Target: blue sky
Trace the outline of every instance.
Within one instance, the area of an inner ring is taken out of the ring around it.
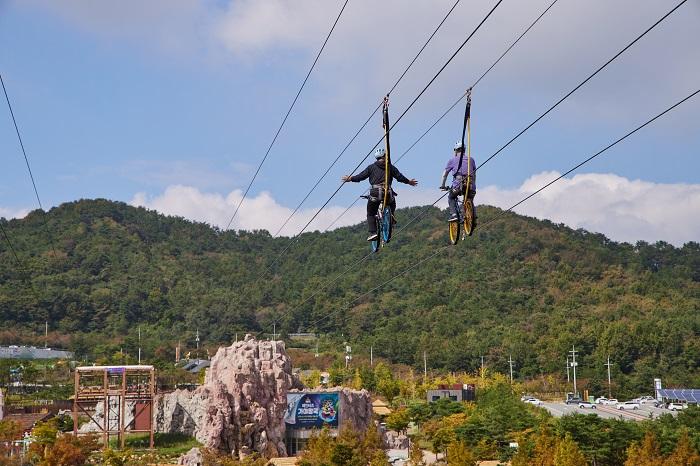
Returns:
[[[104,197],[136,204],[224,226],[284,114],[342,2],[322,0],[275,0],[119,2],[0,0],[0,65],[45,207],[80,198]],[[351,1],[256,183],[235,228],[277,228],[382,97],[454,1]],[[700,5],[692,0],[479,172],[480,202],[504,206],[553,172],[562,172],[664,108],[700,87]],[[554,197],[533,200],[519,212],[604,232],[617,240],[662,239],[678,244],[700,238],[700,159],[700,98],[695,99],[581,170],[588,177],[568,178]],[[650,1],[561,0],[473,92],[473,151],[479,163],[676,3]],[[476,36],[392,133],[393,155],[398,156],[467,87],[550,2],[505,0]],[[395,119],[495,2],[463,0],[391,98],[391,115]],[[437,198],[440,173],[461,130],[461,107],[439,125],[398,166],[404,174],[419,179],[419,188],[400,187],[399,205],[426,204]],[[7,108],[0,110],[0,216],[19,216],[37,206]],[[364,131],[285,233],[297,230],[381,136],[379,116]],[[347,184],[315,227],[323,228],[365,188]],[[358,205],[341,224],[361,220],[363,208]]]

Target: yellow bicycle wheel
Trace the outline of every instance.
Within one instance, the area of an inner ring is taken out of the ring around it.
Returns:
[[[450,242],[453,246],[454,245],[458,243],[460,234],[459,223],[456,221],[450,221],[449,224],[449,232]]]
[[[464,226],[464,230],[467,236],[471,236],[473,233],[473,227],[474,211],[473,202],[471,198],[467,198],[463,204],[464,214],[463,212]]]

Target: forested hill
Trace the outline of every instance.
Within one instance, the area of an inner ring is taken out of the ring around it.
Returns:
[[[40,211],[21,220],[2,221],[24,268],[19,268],[5,241],[0,242],[0,318],[3,343],[21,329],[41,330],[46,319],[54,332],[74,336],[72,345],[80,352],[109,351],[133,344],[138,323],[150,337],[152,354],[162,354],[179,339],[189,340],[197,327],[205,341],[232,341],[235,332],[272,330],[271,320],[282,315],[277,332],[318,331],[354,342],[358,351],[372,344],[376,353],[395,362],[419,365],[426,350],[432,367],[453,370],[474,369],[483,353],[494,366],[505,369],[509,353],[515,360],[516,374],[524,377],[563,371],[566,353],[575,343],[583,367],[597,367],[609,353],[617,370],[629,375],[630,383],[648,387],[652,378],[661,375],[666,383],[700,384],[700,245],[692,242],[679,249],[665,243],[628,245],[610,241],[603,236],[509,213],[449,250],[441,253],[345,310],[347,303],[447,244],[445,214],[434,208],[400,234],[378,254],[356,267],[324,291],[321,287],[330,278],[352,266],[368,251],[363,225],[322,233],[308,233],[275,264],[273,274],[260,276],[290,239],[272,238],[268,232],[222,232],[209,226],[106,200],[81,200],[56,207],[45,216],[52,238],[49,242]],[[398,210],[399,227],[420,212],[421,207]],[[482,225],[501,210],[482,206],[479,219]]]

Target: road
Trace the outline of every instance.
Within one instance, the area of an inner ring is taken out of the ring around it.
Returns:
[[[675,412],[660,408],[656,408],[648,404],[641,405],[639,410],[618,410],[615,406],[605,405],[596,405],[596,409],[584,409],[580,408],[576,405],[567,405],[563,402],[543,402],[542,407],[546,409],[556,417],[574,413],[589,414],[596,414],[603,418],[613,418],[636,421],[641,421],[659,417],[665,413],[676,414]]]

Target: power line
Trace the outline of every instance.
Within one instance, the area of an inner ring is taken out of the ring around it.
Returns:
[[[700,89],[697,90],[635,128],[586,159],[571,168],[561,175],[541,187],[535,191],[501,212],[482,225],[480,231],[489,225],[493,223],[515,208],[549,187],[566,176],[610,149],[671,111],[700,93]],[[311,323],[310,326],[314,326],[326,319],[340,312],[349,310],[353,304],[383,287],[453,246],[445,245],[426,257],[404,269],[370,290],[356,297],[352,300],[344,307],[330,313]]]
[[[687,1],[688,0],[684,0],[648,28],[591,74],[551,106],[543,113],[513,137],[505,144],[476,168],[475,172],[495,157],[513,142],[532,127],[585,84],[631,47]],[[400,159],[420,141],[426,134],[456,106],[466,94],[465,91],[455,103],[450,107],[417,139],[399,158]],[[429,210],[426,208],[410,221],[410,224]],[[434,205],[446,195],[444,194],[431,205]]]
[[[476,33],[502,2],[504,0],[498,0],[488,13],[436,73],[390,127],[389,130],[393,129],[402,119],[440,75]],[[271,263],[261,276],[264,276],[277,262],[281,257],[294,243],[298,241],[301,234],[303,233],[330,202],[340,190],[345,183],[342,183],[331,195],[315,213],[302,229],[293,237],[290,240],[285,248],[278,254],[276,259]],[[380,144],[384,137],[382,136],[352,171],[351,174],[355,173],[372,153],[373,150]]]
[[[476,87],[484,78],[521,40],[541,19],[557,2],[559,0],[553,0],[541,13],[518,37],[482,74],[470,87],[471,90]],[[443,120],[445,116],[455,108],[467,94],[467,90],[459,96],[459,97],[426,131],[399,156],[396,161],[400,160],[410,151],[438,124]]]
[[[0,221],[0,230],[2,233],[19,267],[22,268],[22,264],[18,257],[18,256],[14,247],[4,227]]]
[[[235,218],[251,187],[258,175],[281,131],[307,82],[330,38],[344,11],[349,1],[350,0],[345,0],[345,1],[333,24],[303,81],[299,89],[288,110],[274,136],[264,156],[258,166],[251,180],[226,227],[227,230]]]
[[[51,248],[55,259],[57,257],[56,252],[48,226],[46,218],[46,213],[44,210],[33,174],[18,126],[10,100],[1,74],[0,75],[0,80],[6,100],[18,139],[25,162],[31,181],[36,198],[40,209],[42,213],[43,225]]]
[[[314,191],[351,145],[371,120],[382,105],[381,101],[342,150],[316,182],[305,196],[283,223],[273,236],[278,236],[282,230]],[[451,14],[455,9],[461,0],[456,0],[438,25],[433,31],[425,42],[386,94],[389,95],[393,92],[434,37]]]
[[[683,0],[648,28],[591,74],[554,104],[537,118],[523,129],[477,167],[477,170],[494,158],[512,143],[570,96],[589,81],[595,76],[647,34],[684,4],[688,0]]]

